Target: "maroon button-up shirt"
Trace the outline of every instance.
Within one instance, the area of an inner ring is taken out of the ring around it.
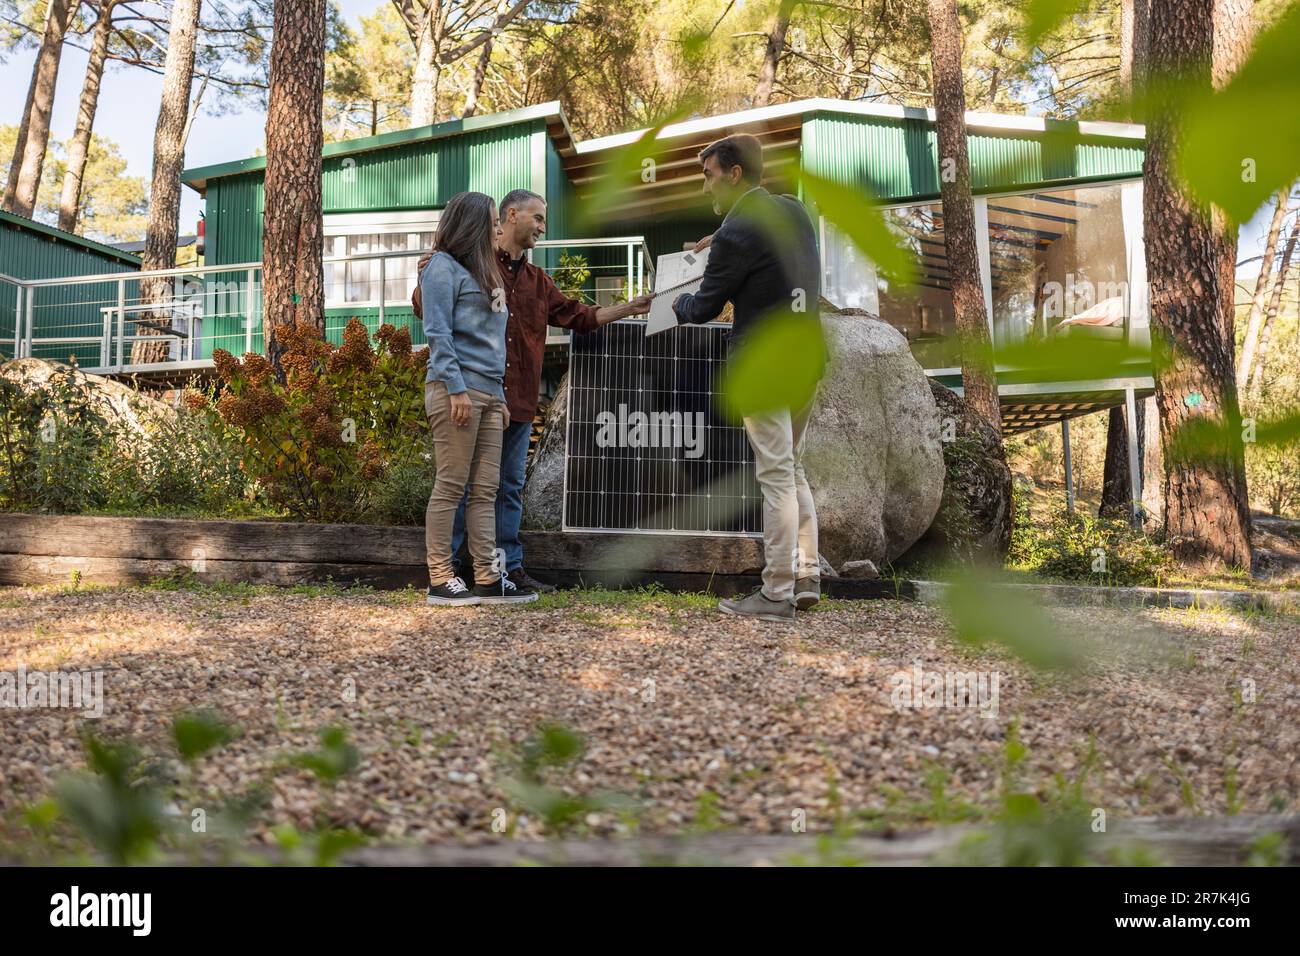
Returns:
[[[579,334],[595,331],[599,326],[596,318],[597,308],[564,295],[546,272],[525,258],[516,272],[511,269],[511,257],[505,250],[498,250],[498,258],[507,294],[506,365],[504,380],[505,397],[511,420],[515,422],[533,421],[539,400],[542,365],[548,324],[567,329]],[[417,316],[422,314],[418,284],[412,294],[412,303]],[[421,258],[417,272],[422,271],[428,256]]]

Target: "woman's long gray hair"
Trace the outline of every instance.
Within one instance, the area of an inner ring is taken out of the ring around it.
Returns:
[[[504,286],[495,250],[496,208],[492,198],[480,192],[462,192],[452,197],[440,216],[434,238],[434,250],[448,253],[468,271],[486,295],[491,298],[496,290]]]

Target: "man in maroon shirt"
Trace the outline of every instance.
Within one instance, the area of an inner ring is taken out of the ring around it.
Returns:
[[[598,308],[565,296],[541,268],[528,261],[527,253],[545,233],[547,207],[544,198],[530,191],[519,189],[506,194],[499,206],[501,230],[497,253],[505,285],[505,302],[508,312],[504,388],[510,420],[503,437],[496,515],[497,547],[505,553],[505,587],[524,585],[543,592],[555,589],[531,578],[523,568],[523,550],[519,535],[522,512],[522,496],[532,424],[538,404],[543,357],[548,325],[554,325],[582,335],[621,318],[649,312],[652,295],[643,295],[623,304]],[[458,554],[464,538],[464,499],[456,516],[452,542],[453,554]],[[411,300],[418,316],[421,312],[418,284]],[[429,256],[423,257],[418,266],[421,273]]]

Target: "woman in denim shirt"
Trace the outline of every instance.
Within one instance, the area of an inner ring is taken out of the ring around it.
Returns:
[[[495,252],[499,223],[495,202],[483,193],[467,192],[453,196],[441,215],[435,235],[435,253],[420,274],[424,332],[430,349],[425,388],[425,407],[433,438],[437,477],[426,509],[426,546],[430,580],[426,602],[436,605],[474,605],[484,603],[512,603],[536,600],[537,593],[509,583],[495,548],[495,510],[503,432],[508,419],[504,396],[506,301]],[[454,572],[451,549],[454,517],[462,495],[467,495],[466,516],[467,543],[474,565],[475,587],[470,590]]]

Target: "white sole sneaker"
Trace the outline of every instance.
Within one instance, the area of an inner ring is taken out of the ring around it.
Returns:
[[[538,600],[539,596],[536,592],[524,595],[510,595],[483,597],[476,599],[481,603],[485,605],[512,604],[518,604],[529,603]]]
[[[482,599],[477,597],[457,598],[447,598],[429,595],[426,595],[426,604],[432,606],[476,606],[482,603]]]

